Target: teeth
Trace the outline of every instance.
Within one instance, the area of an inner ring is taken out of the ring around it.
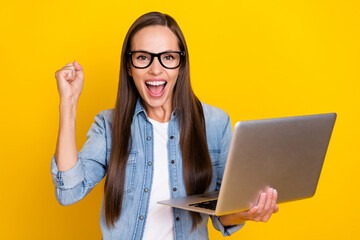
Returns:
[[[149,85],[157,86],[165,84],[165,81],[149,81],[145,83]]]

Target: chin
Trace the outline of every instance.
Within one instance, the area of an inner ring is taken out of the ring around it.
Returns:
[[[149,107],[153,108],[162,107],[165,103],[166,102],[165,99],[148,99],[150,100],[145,100],[145,104]]]
[[[146,95],[146,98],[143,98],[144,102],[148,108],[149,107],[154,108],[163,107],[167,104],[169,103],[167,102],[172,100],[170,99],[167,93],[164,94],[164,95],[158,98],[155,98],[148,95]],[[172,103],[170,103],[170,106],[172,106]]]

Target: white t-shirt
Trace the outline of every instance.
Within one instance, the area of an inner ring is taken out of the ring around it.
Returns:
[[[170,199],[170,186],[169,179],[168,156],[168,151],[167,147],[168,139],[168,123],[161,123],[149,118],[149,121],[153,124],[154,154],[154,158],[153,165],[154,169],[149,206],[143,238],[145,240],[174,240],[174,228],[173,211],[171,207],[159,204],[156,202],[163,200]]]

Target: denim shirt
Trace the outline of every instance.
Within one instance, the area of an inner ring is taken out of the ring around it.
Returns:
[[[106,226],[104,211],[104,202],[102,202],[100,217],[100,223],[103,239],[142,239],[142,237],[147,219],[147,215],[153,176],[153,128],[139,99],[136,104],[131,130],[133,142],[126,168],[126,172],[122,210],[120,217],[115,223],[115,227],[110,229]],[[95,120],[87,134],[87,140],[78,154],[78,161],[74,167],[66,171],[59,171],[56,164],[54,155],[51,161],[51,172],[57,201],[62,205],[69,205],[75,203],[85,197],[104,177],[107,171],[111,149],[111,126],[113,109],[103,111],[96,115]],[[232,135],[232,126],[228,114],[222,110],[206,104],[202,103],[205,118],[207,141],[213,168],[213,177],[208,192],[219,191]],[[179,145],[180,135],[176,112],[173,110],[168,127],[168,158],[171,198],[186,197],[186,192],[183,175],[181,150]],[[192,219],[189,211],[173,208],[174,224],[174,234],[176,240],[203,239],[208,239],[208,231],[207,226],[209,215],[201,214],[203,221],[198,225],[196,230],[191,233]],[[216,216],[210,216],[215,229],[221,232],[223,236],[229,236],[240,229],[244,224],[228,227],[224,227]]]

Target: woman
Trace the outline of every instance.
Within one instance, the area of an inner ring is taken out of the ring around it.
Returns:
[[[59,133],[56,150],[51,167],[57,200],[64,206],[77,202],[89,193],[94,186],[106,176],[100,221],[103,239],[208,239],[207,225],[208,215],[177,209],[155,203],[160,200],[219,190],[231,138],[232,129],[229,117],[224,111],[200,102],[192,91],[189,73],[189,56],[184,36],[174,19],[165,14],[153,12],[144,15],[135,21],[126,35],[122,49],[119,86],[115,109],[102,111],[97,116],[87,135],[88,139],[79,153],[77,153],[75,135],[75,121],[77,104],[82,88],[84,78],[82,66],[75,61],[55,72],[60,98],[60,120]],[[226,237],[241,228],[246,220],[261,221],[266,222],[278,208],[276,203],[277,195],[276,190],[269,188],[259,196],[259,202],[249,210],[219,217],[211,216],[214,227]]]

